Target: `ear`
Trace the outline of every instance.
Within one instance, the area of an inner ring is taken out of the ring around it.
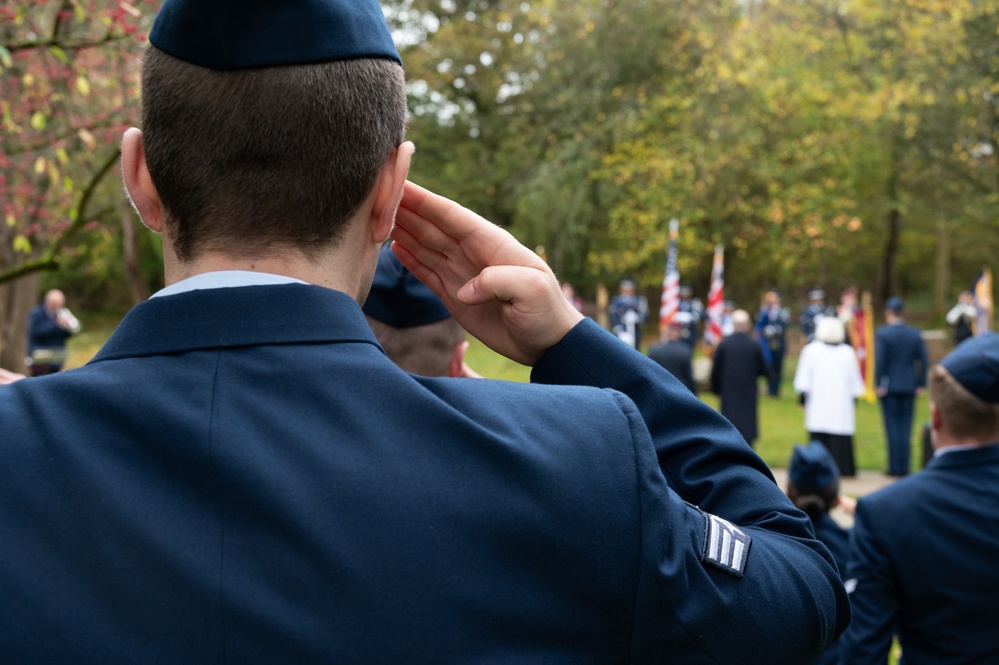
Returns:
[[[466,340],[456,345],[452,353],[448,369],[448,377],[454,378],[458,378],[466,376],[464,371],[465,367],[464,362],[466,352],[470,345]]]
[[[161,201],[148,169],[145,158],[141,131],[136,128],[129,128],[123,136],[121,154],[121,168],[126,192],[144,224],[153,231],[161,233],[163,229],[163,210]]]
[[[391,152],[383,165],[379,174],[375,189],[375,198],[371,214],[372,224],[372,241],[376,243],[383,243],[389,236],[394,224],[396,212],[401,201],[403,188],[407,178],[413,153],[415,148],[412,142],[407,141]]]
[[[931,444],[934,450],[937,447],[938,436],[944,425],[943,419],[939,408],[934,402],[930,401],[929,404],[929,412]]]

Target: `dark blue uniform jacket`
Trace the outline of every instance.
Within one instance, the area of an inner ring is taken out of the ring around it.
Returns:
[[[935,457],[923,471],[859,499],[851,544],[851,561],[847,577],[856,581],[851,597],[855,617],[843,640],[846,644],[845,664],[886,664],[893,633],[897,631],[903,654],[902,665],[942,665],[999,662],[999,471],[999,444],[981,448],[951,452]]]
[[[918,330],[911,326],[898,323],[880,327],[877,331],[875,338],[876,347],[875,358],[876,369],[875,380],[877,387],[886,387],[888,394],[913,395],[917,389],[926,385],[926,374],[929,365],[925,347]]]
[[[847,625],[848,603],[830,556],[735,429],[664,370],[587,320],[580,324],[533,369],[533,385],[481,380],[419,378],[398,370],[377,344],[357,304],[343,294],[314,286],[286,285],[204,290],[152,299],[131,311],[98,355],[84,368],[0,387],[0,646],[5,663],[690,663],[807,663]]]

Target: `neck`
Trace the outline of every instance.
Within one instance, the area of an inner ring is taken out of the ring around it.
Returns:
[[[234,270],[276,274],[294,278],[312,284],[343,292],[360,302],[365,298],[372,279],[380,245],[365,241],[365,237],[354,224],[337,244],[320,249],[313,255],[308,255],[296,249],[271,247],[264,251],[239,255],[204,249],[193,260],[181,261],[173,251],[167,233],[163,236],[165,285],[170,285],[193,276],[210,272]]]

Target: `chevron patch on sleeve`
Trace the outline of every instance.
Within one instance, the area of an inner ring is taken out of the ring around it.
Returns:
[[[727,573],[739,578],[743,577],[752,541],[751,537],[739,528],[727,521],[714,515],[703,513],[705,520],[705,529],[704,548],[702,554],[702,561],[706,562]]]

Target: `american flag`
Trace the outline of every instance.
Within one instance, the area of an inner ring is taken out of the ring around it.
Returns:
[[[707,309],[708,320],[705,332],[705,342],[713,346],[720,342],[723,336],[722,329],[722,320],[724,313],[724,248],[720,244],[715,247]]]
[[[679,224],[678,219],[671,219],[669,229],[669,243],[667,261],[662,293],[659,319],[661,327],[667,325],[675,316],[679,307],[679,290],[680,278],[677,263],[677,244]]]

